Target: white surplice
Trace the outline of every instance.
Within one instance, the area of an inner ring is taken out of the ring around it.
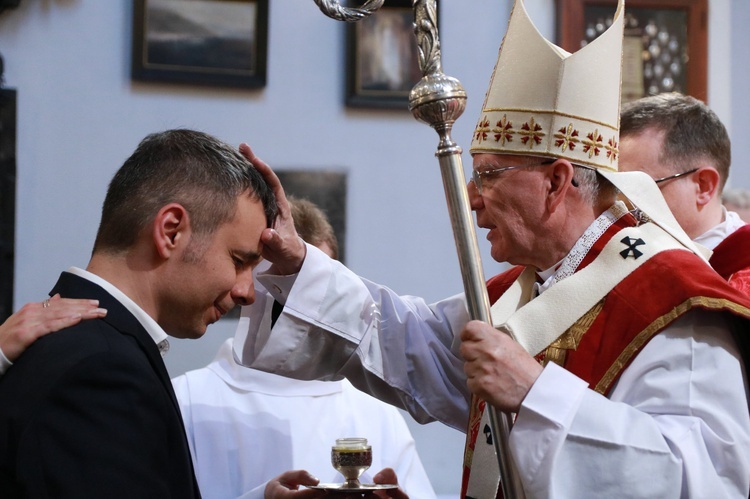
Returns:
[[[342,483],[344,478],[332,468],[330,453],[336,438],[349,437],[366,437],[373,450],[373,464],[361,479],[362,483],[372,483],[372,475],[386,467],[394,468],[402,488],[416,498],[434,498],[435,494],[417,453],[412,435],[399,411],[357,390],[347,382],[298,381],[239,366],[233,359],[231,338],[222,345],[214,361],[204,368],[192,371],[173,379],[173,385],[182,411],[199,486],[204,499],[262,498],[267,481],[288,470],[305,469],[320,479],[322,483]]]

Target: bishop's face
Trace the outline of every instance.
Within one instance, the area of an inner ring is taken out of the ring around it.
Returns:
[[[539,260],[539,227],[544,217],[544,175],[542,170],[536,167],[539,163],[538,159],[514,155],[478,154],[473,157],[473,169],[480,178],[481,186],[481,194],[477,181],[471,180],[468,185],[471,208],[475,211],[478,226],[488,230],[486,238],[491,244],[491,255],[497,262],[508,262],[515,265],[535,265]]]

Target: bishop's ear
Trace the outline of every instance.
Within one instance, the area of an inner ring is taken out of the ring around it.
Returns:
[[[707,204],[713,199],[719,196],[719,186],[721,181],[720,176],[717,170],[710,166],[700,167],[695,173],[694,176],[697,192],[696,202],[702,206]]]
[[[549,190],[547,194],[547,199],[548,209],[552,212],[556,210],[564,200],[567,193],[573,188],[577,186],[574,182],[574,177],[575,169],[571,163],[564,159],[559,159],[545,168],[547,169]]]
[[[191,228],[189,215],[186,209],[180,203],[171,203],[161,208],[155,217],[153,224],[153,239],[156,250],[162,258],[168,258],[184,244],[188,242]]]

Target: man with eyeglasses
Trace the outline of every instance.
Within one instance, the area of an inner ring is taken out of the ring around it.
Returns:
[[[714,251],[709,263],[733,286],[750,294],[750,228],[737,213],[727,210],[722,204],[722,193],[728,177],[731,160],[731,147],[728,133],[716,114],[702,102],[692,97],[675,92],[642,98],[623,106],[620,127],[620,171],[644,171],[654,178],[677,221],[693,240]]]
[[[299,252],[294,228],[278,225],[273,238],[264,240],[272,268],[257,279],[284,308],[275,324],[259,324],[251,307],[235,338],[235,356],[245,365],[301,379],[348,379],[357,387],[406,410],[421,423],[437,420],[468,434],[461,497],[487,499],[497,496],[499,475],[486,404],[515,415],[508,448],[527,497],[748,497],[750,486],[750,421],[746,367],[750,359],[750,301],[710,268],[700,250],[677,224],[652,179],[641,172],[618,173],[620,89],[624,4],[620,0],[610,28],[580,51],[571,55],[543,38],[530,20],[522,0],[516,1],[472,141],[473,175],[466,188],[479,227],[487,230],[493,259],[517,266],[487,281],[493,325],[470,319],[463,294],[430,304],[359,277],[310,246]],[[618,196],[618,191],[639,210],[633,212]],[[276,271],[277,263],[296,273]]]

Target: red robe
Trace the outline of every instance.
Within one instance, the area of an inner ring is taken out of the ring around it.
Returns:
[[[730,235],[715,248],[709,262],[714,269],[735,288],[750,296],[750,223],[740,228]]]
[[[590,387],[603,395],[607,395],[620,375],[651,338],[686,312],[694,308],[735,315],[740,318],[733,333],[746,366],[750,366],[750,295],[729,286],[721,276],[697,256],[684,250],[666,250],[652,257],[617,285],[605,298],[582,317],[554,343],[537,357],[542,362],[552,359],[588,383]],[[487,284],[490,303],[496,302],[521,274],[525,267],[518,266],[490,279]],[[595,259],[610,239],[632,222],[633,218],[623,217],[599,238],[576,270],[582,269]],[[468,431],[472,443],[476,441],[484,402],[472,397]],[[464,497],[468,483],[468,468],[465,465],[461,496]],[[744,237],[750,238],[750,230],[743,230]],[[734,258],[732,262],[739,262],[741,258]],[[473,452],[472,445],[467,452]]]
[[[577,348],[566,350],[562,366],[589,383],[592,388],[605,395],[621,373],[651,338],[683,314],[693,308],[733,314],[750,321],[750,297],[727,285],[726,281],[695,255],[681,250],[668,250],[655,255],[621,282],[596,306],[586,314],[560,338],[573,332]],[[488,291],[492,304],[500,297],[523,271],[523,267],[516,267],[488,280]],[[734,332],[746,365],[750,365],[750,352],[749,348],[750,331],[746,330]],[[598,253],[609,238],[606,233],[589,253],[580,268],[585,267]]]

